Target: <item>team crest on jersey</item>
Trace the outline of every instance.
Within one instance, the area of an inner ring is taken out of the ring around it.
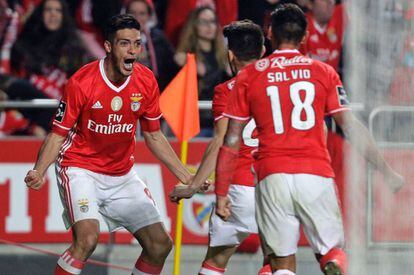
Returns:
[[[230,90],[232,90],[235,84],[235,80],[230,81],[227,85],[227,88]]]
[[[59,122],[62,122],[66,111],[66,102],[61,101],[59,104],[57,111],[56,110],[55,120]]]
[[[270,63],[269,59],[265,58],[267,59],[264,59],[258,60],[255,64],[256,71],[257,70],[261,72],[265,70],[269,67]]]
[[[349,104],[349,103],[345,89],[341,86],[337,86],[336,89],[337,87],[338,98],[340,106],[348,106]]]
[[[327,35],[330,42],[332,43],[336,43],[338,41],[338,37],[334,28],[329,28],[327,31]]]
[[[78,199],[78,204],[81,212],[84,213],[88,212],[89,210],[89,203],[88,199],[80,199],[79,201]]]
[[[117,96],[116,96],[112,99],[111,104],[111,109],[116,112],[118,111],[122,108],[123,102],[121,97]]]
[[[131,97],[130,96],[131,102],[131,110],[134,112],[138,111],[140,109],[141,103],[142,102],[140,102],[143,98],[141,93],[133,93]]]

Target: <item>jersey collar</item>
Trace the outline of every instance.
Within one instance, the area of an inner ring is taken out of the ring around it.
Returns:
[[[296,49],[286,49],[282,50],[276,50],[272,53],[279,54],[294,53],[299,54],[300,52]]]
[[[104,68],[104,62],[105,58],[102,58],[99,63],[99,67],[101,75],[104,81],[107,85],[110,88],[116,92],[118,92],[118,93],[124,89],[128,84],[130,80],[131,76],[128,76],[124,83],[121,86],[117,87],[107,78]]]

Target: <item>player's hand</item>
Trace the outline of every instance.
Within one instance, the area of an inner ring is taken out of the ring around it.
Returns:
[[[220,195],[216,196],[216,206],[215,211],[216,213],[222,220],[227,221],[231,215],[231,203],[228,197],[226,196],[218,196]]]
[[[44,184],[44,180],[42,175],[36,170],[29,170],[24,180],[26,184],[26,186],[35,190],[37,190],[41,189]]]
[[[175,186],[173,190],[169,195],[170,201],[175,202],[177,202],[182,199],[186,199],[191,198],[194,194],[198,192],[200,188],[195,187],[195,186],[190,184],[190,185],[179,184]]]
[[[198,189],[198,193],[205,193],[211,190],[212,188],[212,183],[208,178],[203,184],[199,190]]]
[[[387,170],[384,174],[385,183],[387,184],[393,193],[395,193],[399,191],[405,183],[403,176],[402,176],[391,169],[389,170]]]

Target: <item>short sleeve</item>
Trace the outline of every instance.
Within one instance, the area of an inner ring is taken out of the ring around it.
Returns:
[[[226,83],[225,83],[218,85],[214,88],[214,92],[212,104],[212,109],[214,121],[215,122],[219,121],[220,119],[224,117],[223,114],[225,110],[230,90],[227,87]]]
[[[55,115],[52,125],[52,132],[62,136],[66,136],[71,129],[73,128],[77,121],[82,109],[82,107],[85,103],[83,92],[81,91],[79,83],[75,79],[71,78],[66,85],[60,102]]]
[[[329,67],[328,70],[328,76],[330,81],[328,81],[329,85],[327,88],[328,89],[327,94],[327,98],[325,108],[325,114],[330,115],[342,111],[349,110],[349,104],[346,92],[340,79],[338,75],[333,68]]]
[[[227,102],[227,105],[223,114],[225,116],[234,119],[244,121],[251,119],[249,104],[247,98],[248,80],[247,76],[247,72],[244,70],[239,73],[236,78],[236,82]]]
[[[139,119],[142,131],[151,132],[160,130],[160,124],[159,120],[162,115],[159,104],[159,94],[160,94],[159,90],[158,85],[154,77],[153,76],[151,86],[145,111]]]

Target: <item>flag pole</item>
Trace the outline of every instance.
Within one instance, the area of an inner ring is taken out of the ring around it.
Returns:
[[[180,200],[178,204],[176,222],[175,242],[174,259],[174,270],[173,274],[176,275],[180,275],[180,260],[181,254],[182,234],[183,212],[183,200]],[[185,165],[187,164],[188,148],[188,141],[183,141],[181,145],[181,162]]]

